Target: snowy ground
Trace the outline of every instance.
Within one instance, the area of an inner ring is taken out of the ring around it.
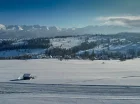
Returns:
[[[84,42],[85,39],[80,39],[77,37],[71,37],[67,38],[58,38],[50,39],[50,43],[54,46],[52,47],[59,47],[68,49],[73,47],[79,45]]]
[[[130,60],[122,62],[113,60],[109,61],[91,61],[77,60],[61,61],[50,59],[46,60],[0,60],[0,104],[20,104],[30,103],[33,104],[139,104],[140,100],[140,82],[139,84],[140,78],[140,59]],[[23,73],[31,73],[37,76],[37,78],[33,80],[25,81],[9,81],[16,78]]]

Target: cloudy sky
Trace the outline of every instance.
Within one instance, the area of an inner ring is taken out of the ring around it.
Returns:
[[[32,25],[36,24],[49,26],[68,27],[82,27],[90,25],[113,25],[131,27],[140,27],[140,0],[0,0],[0,22],[1,24],[5,24],[7,25],[12,24],[17,25],[15,24],[22,25]]]

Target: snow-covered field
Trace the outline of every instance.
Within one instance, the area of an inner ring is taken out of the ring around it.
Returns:
[[[84,39],[80,39],[76,37],[71,37],[67,38],[58,38],[50,39],[50,43],[54,46],[52,47],[59,47],[68,49],[81,44],[83,41],[84,43]]]
[[[52,59],[44,60],[36,60],[0,60],[0,104],[26,104],[24,103],[31,104],[139,104],[140,100],[140,63],[139,65],[140,59],[129,60],[122,62],[115,60],[106,61],[98,60],[100,61],[77,60],[61,61]],[[30,73],[37,76],[37,78],[33,80],[23,81],[9,81],[17,78],[24,73]]]

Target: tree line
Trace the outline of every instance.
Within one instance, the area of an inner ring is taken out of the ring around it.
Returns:
[[[0,51],[10,50],[19,49],[29,49],[44,48],[49,48],[50,46],[50,40],[45,38],[38,38],[34,39],[31,39],[23,41],[24,42],[26,43],[21,45],[20,44],[18,45],[13,45],[11,44],[15,42],[15,43],[18,41],[10,40],[3,40],[0,44]]]

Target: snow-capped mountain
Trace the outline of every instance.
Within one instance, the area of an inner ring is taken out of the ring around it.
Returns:
[[[6,25],[0,24],[0,37],[1,39],[14,38],[29,38],[46,37],[63,36],[72,35],[76,35],[93,34],[113,34],[121,32],[133,32],[134,30],[129,27],[112,26],[88,26],[81,28],[59,28],[55,26],[47,27],[48,26],[32,25],[19,25],[21,26],[17,25]]]
[[[5,25],[1,24],[0,25],[0,30],[5,30],[6,29]]]

